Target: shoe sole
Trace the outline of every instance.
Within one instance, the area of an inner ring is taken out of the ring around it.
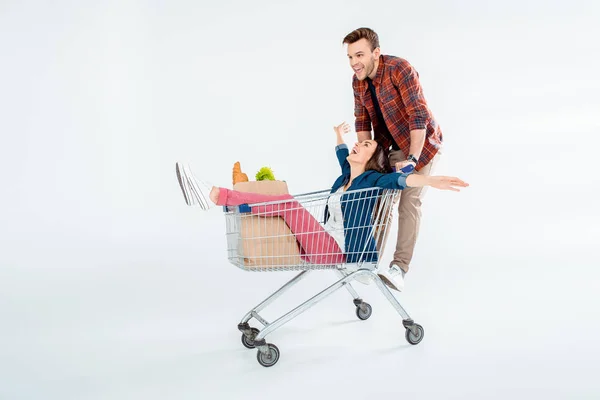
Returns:
[[[190,200],[189,198],[186,190],[184,184],[181,174],[180,168],[181,168],[179,163],[176,163],[176,173],[179,184],[185,201],[188,206],[190,206]]]
[[[401,292],[401,290],[396,287],[387,277],[378,274],[378,275],[385,284],[390,288],[399,292]]]
[[[187,184],[191,193],[190,197],[193,197],[193,204],[197,204],[201,209],[206,211],[211,207],[210,200],[206,194],[202,191],[201,184],[195,178],[189,166],[183,166],[183,176],[186,178]],[[206,191],[210,190],[205,186]]]

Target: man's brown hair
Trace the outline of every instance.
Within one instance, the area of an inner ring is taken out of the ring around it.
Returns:
[[[371,29],[364,27],[356,29],[345,36],[343,40],[343,44],[352,44],[364,38],[370,43],[371,47],[371,51],[380,46],[379,45],[379,39],[377,33]]]

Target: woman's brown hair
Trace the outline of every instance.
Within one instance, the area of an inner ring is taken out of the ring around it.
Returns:
[[[392,168],[389,161],[389,154],[379,143],[375,142],[376,146],[375,150],[372,156],[366,164],[365,169],[366,171],[370,170],[374,170],[381,173],[388,173],[392,172]]]

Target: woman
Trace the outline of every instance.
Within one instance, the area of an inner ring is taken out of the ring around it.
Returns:
[[[342,137],[351,130],[347,122],[333,128],[337,137],[336,153],[342,173],[333,184],[325,213],[325,226],[321,225],[314,217],[289,195],[281,195],[275,196],[240,192],[213,186],[195,179],[189,168],[177,163],[176,168],[178,179],[186,201],[188,205],[199,205],[204,211],[215,205],[230,206],[277,201],[285,201],[280,204],[253,206],[251,211],[262,216],[279,216],[284,219],[296,237],[303,253],[310,262],[317,264],[327,264],[354,263],[363,261],[372,262],[377,260],[376,244],[372,234],[372,215],[382,189],[396,189],[401,190],[407,187],[430,186],[437,189],[457,191],[469,185],[456,177],[436,176],[425,176],[400,172],[392,172],[385,149],[374,140],[367,140],[356,144],[350,152]],[[354,192],[352,191],[369,188],[374,190]]]

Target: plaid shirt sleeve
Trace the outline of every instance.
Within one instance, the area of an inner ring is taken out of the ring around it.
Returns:
[[[419,79],[418,72],[408,62],[404,60],[400,67],[392,73],[392,78],[400,94],[409,118],[409,130],[425,129],[430,117],[427,105]]]
[[[335,151],[336,149],[336,155],[341,168],[343,174],[349,173],[350,169],[350,166],[348,160],[347,162],[347,158],[349,154],[348,146],[346,144],[343,144],[336,146]]]
[[[354,100],[355,108],[354,106],[355,124],[355,131],[357,132],[366,131],[370,132],[372,128],[370,117],[368,113],[367,109],[363,104],[360,97],[357,92],[357,90],[354,86]]]

